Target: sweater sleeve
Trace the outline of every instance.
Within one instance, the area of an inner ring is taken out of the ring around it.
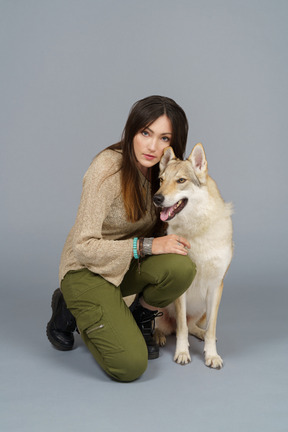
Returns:
[[[108,240],[102,238],[102,226],[114,200],[121,192],[120,185],[118,180],[119,176],[117,165],[103,153],[94,160],[90,166],[84,177],[82,193],[75,224],[75,228],[73,242],[73,249],[75,256],[79,263],[87,268],[91,271],[99,274],[112,283],[119,285],[124,275],[129,268],[132,257],[133,239],[119,240]],[[114,275],[119,275],[116,279]]]

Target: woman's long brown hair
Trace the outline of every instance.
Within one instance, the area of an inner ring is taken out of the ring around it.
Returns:
[[[123,155],[121,170],[122,193],[128,221],[135,222],[141,219],[146,214],[146,207],[137,166],[137,160],[134,151],[133,140],[136,134],[150,125],[158,118],[163,115],[167,116],[171,122],[172,128],[172,136],[170,144],[173,148],[176,157],[180,159],[184,159],[188,130],[188,122],[185,114],[182,108],[173,100],[169,98],[161,96],[150,96],[135,103],[131,109],[119,143],[113,145],[107,148],[114,150],[121,150]],[[158,178],[159,172],[159,163],[150,168],[151,178],[151,193],[152,197],[159,188],[159,182]]]

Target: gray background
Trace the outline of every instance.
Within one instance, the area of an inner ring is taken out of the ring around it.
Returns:
[[[287,431],[287,278],[287,142],[288,0],[206,0],[144,0],[81,0],[0,0],[0,32],[1,242],[1,326],[1,406],[0,431],[117,431],[175,430],[230,431]],[[192,363],[182,368],[172,362],[175,340],[172,336],[158,360],[149,362],[148,370],[139,381],[129,384],[116,384],[105,376],[77,337],[75,350],[66,354],[52,349],[45,336],[45,326],[50,317],[50,296],[58,284],[58,264],[65,238],[74,221],[80,197],[82,178],[94,155],[119,139],[131,105],[137,100],[153,93],[173,97],[185,109],[190,125],[187,155],[195,143],[201,141],[205,147],[211,176],[216,179],[224,198],[235,205],[234,224],[235,255],[226,279],[218,323],[218,349],[226,364],[220,372],[204,367],[202,356],[203,344],[191,338]]]

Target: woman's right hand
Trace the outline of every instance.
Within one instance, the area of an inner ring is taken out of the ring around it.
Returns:
[[[152,244],[152,254],[155,255],[161,254],[174,253],[182,255],[187,255],[188,253],[187,249],[190,249],[190,243],[185,238],[175,234],[171,234],[166,236],[154,238]]]

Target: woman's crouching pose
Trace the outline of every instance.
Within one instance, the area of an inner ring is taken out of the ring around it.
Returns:
[[[131,110],[120,142],[107,148],[95,157],[84,177],[82,194],[75,224],[69,234],[62,252],[59,275],[61,290],[57,289],[52,296],[52,316],[47,326],[47,338],[58,350],[71,350],[74,342],[73,333],[77,328],[87,346],[100,366],[115,380],[127,382],[137,379],[147,368],[147,360],[159,357],[159,348],[153,338],[154,322],[160,308],[167,306],[189,288],[196,272],[195,266],[187,256],[187,248],[191,247],[185,238],[174,235],[165,235],[165,228],[161,224],[158,211],[152,204],[152,197],[159,187],[158,173],[160,160],[165,147],[172,145],[176,157],[183,159],[188,131],[188,123],[183,109],[168,97],[152,96],[136,102]],[[138,294],[129,309],[122,297]]]

